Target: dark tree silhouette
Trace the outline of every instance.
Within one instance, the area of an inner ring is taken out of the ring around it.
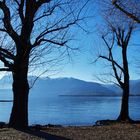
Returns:
[[[139,0],[135,1],[137,0],[129,0],[127,4],[126,5],[126,1],[114,0],[112,0],[112,4],[118,9],[122,12],[127,16],[136,22],[140,24],[140,13],[139,9],[140,11],[139,7],[140,1]]]
[[[122,90],[123,91],[122,96],[121,109],[120,114],[117,120],[120,121],[129,121],[131,120],[129,116],[129,69],[128,65],[127,50],[129,45],[129,41],[130,41],[133,29],[133,25],[129,25],[129,27],[123,28],[111,25],[110,23],[109,25],[111,32],[111,36],[112,40],[111,41],[107,39],[107,34],[106,36],[102,36],[102,38],[107,48],[108,55],[99,55],[98,59],[99,58],[101,58],[109,62],[110,63],[114,74],[113,75],[117,82],[117,84]],[[121,54],[118,56],[122,63],[122,64],[119,63],[114,56],[113,48],[117,46],[121,49]]]
[[[80,5],[76,7],[78,5],[78,1],[70,1],[66,0],[62,1],[57,0],[53,1],[49,0],[4,0],[0,2],[0,10],[1,8],[0,14],[1,18],[0,19],[1,44],[0,51],[0,60],[4,63],[4,67],[0,68],[0,71],[11,71],[13,79],[13,95],[14,99],[13,103],[12,112],[10,117],[9,126],[16,128],[28,128],[28,100],[29,90],[28,75],[30,60],[34,60],[33,62],[37,61],[43,55],[47,52],[49,53],[53,52],[54,49],[58,49],[58,52],[65,53],[69,47],[67,45],[68,38],[67,34],[70,29],[71,25],[78,25],[79,21],[82,20],[81,13],[86,3],[79,9]],[[34,58],[37,57],[37,59]]]

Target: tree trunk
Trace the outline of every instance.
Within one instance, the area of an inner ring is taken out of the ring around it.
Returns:
[[[120,121],[130,121],[129,112],[129,87],[127,90],[127,88],[123,90],[122,101],[121,105],[121,109],[120,114],[117,120]]]
[[[29,86],[27,77],[28,73],[28,62],[29,58],[28,56],[23,59],[18,59],[18,61],[15,61],[15,64],[13,74],[13,105],[11,114],[9,124],[10,127],[21,129],[26,129],[28,126],[28,104]]]
[[[10,118],[9,126],[12,127],[16,128],[23,129],[28,127],[28,101],[29,87],[28,83],[27,78],[23,78],[21,74],[22,73],[13,75],[13,95],[14,99],[13,103],[12,112]]]
[[[121,109],[120,114],[117,120],[120,121],[127,121],[127,122],[131,120],[129,116],[129,70],[128,66],[127,53],[127,45],[125,44],[123,45],[122,46],[122,53],[123,61],[124,77],[124,83],[122,87],[123,92],[122,99]]]

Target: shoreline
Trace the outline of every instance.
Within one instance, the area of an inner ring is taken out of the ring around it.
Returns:
[[[58,96],[63,97],[122,97],[122,95],[89,95],[91,94],[87,95],[89,94],[85,95],[62,95],[64,94]],[[140,94],[136,95],[130,95],[130,97],[137,97],[138,96],[139,98]]]
[[[90,126],[69,126],[63,127],[65,126],[50,125],[43,128],[39,130],[34,128],[27,130],[18,130],[10,128],[1,128],[0,131],[0,139],[9,140],[21,139],[22,140],[140,140],[140,124],[122,123],[116,123],[108,125]]]
[[[5,127],[0,127],[0,139],[9,140],[21,139],[22,140],[140,140],[140,121],[135,121],[134,123],[122,122],[120,123],[114,120],[102,120],[100,121],[105,123],[104,124],[88,126],[66,126],[49,124],[45,125],[39,125],[39,124],[32,126],[28,127],[30,128],[26,130],[21,130]],[[4,126],[4,122],[1,122],[0,124],[3,124]]]
[[[51,123],[45,124],[33,124],[28,126],[29,129],[33,129],[40,130],[46,128],[54,128],[52,127],[59,128],[74,127],[91,127],[102,126],[113,125],[120,124],[125,125],[123,124],[136,125],[140,125],[140,120],[136,120],[122,121],[121,122],[116,120],[111,120],[107,119],[105,120],[97,120],[94,124],[90,125],[91,124],[87,125],[69,125],[53,124],[49,124]],[[0,122],[0,128],[9,128],[8,123],[4,122]]]

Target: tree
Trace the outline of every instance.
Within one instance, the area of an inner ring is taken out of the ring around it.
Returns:
[[[121,110],[119,116],[117,120],[120,121],[129,121],[131,120],[129,116],[129,71],[127,51],[132,34],[133,29],[134,31],[133,24],[131,24],[127,27],[124,27],[124,29],[121,25],[121,27],[112,25],[113,24],[108,24],[110,30],[109,34],[103,35],[102,38],[107,48],[107,55],[102,55],[102,54],[97,58],[101,58],[105,60],[110,63],[114,74],[113,75],[113,76],[116,80],[117,81],[117,85],[121,88],[123,92],[122,95]],[[118,57],[120,58],[121,62],[121,64],[118,62],[114,56],[114,50],[113,52],[114,47],[118,47],[117,46],[121,49],[121,53]],[[108,41],[107,36],[110,36]],[[111,40],[110,42],[110,38],[111,36]]]
[[[103,27],[105,28],[101,31],[102,35],[102,39],[106,48],[107,52],[99,53],[99,55],[97,59],[103,59],[105,63],[106,61],[111,67],[111,72],[107,72],[103,75],[106,76],[105,79],[108,82],[112,82],[116,84],[122,89],[122,93],[121,108],[120,113],[117,119],[119,121],[131,121],[129,114],[129,91],[130,93],[129,81],[130,77],[129,72],[129,65],[128,61],[129,57],[128,50],[130,41],[132,37],[132,35],[137,26],[134,21],[126,17],[127,16],[113,6],[112,5],[112,1],[115,5],[116,1],[117,0],[111,1],[105,0],[101,2],[101,10],[103,18],[103,20],[105,23]],[[134,12],[136,9],[134,10],[135,4],[134,6],[135,0],[130,2],[129,0],[119,0],[119,2],[123,2],[124,6],[128,7],[129,10]],[[129,7],[132,4],[133,2],[133,7]],[[99,78],[103,81],[105,80],[103,79]],[[103,45],[103,49],[104,51],[104,47]],[[103,77],[101,74],[102,78],[104,78]],[[111,78],[111,79],[108,78],[112,77]]]
[[[112,0],[112,4],[118,9],[122,12],[127,16],[136,22],[140,24],[140,15],[139,10],[140,10],[139,8],[140,4],[139,6],[140,1],[134,1],[136,0],[130,1],[129,0],[127,4],[122,4],[126,2],[127,1],[113,0]]]
[[[64,48],[68,51],[67,43],[69,39],[67,35],[69,30],[72,25],[78,25],[79,21],[82,20],[81,13],[83,9],[87,2],[80,7],[82,8],[78,8],[74,7],[79,3],[76,1],[72,1],[64,0],[65,1],[53,0],[55,1],[48,0],[4,0],[0,2],[0,10],[1,8],[0,14],[1,18],[0,19],[1,44],[0,51],[0,60],[4,63],[4,67],[0,68],[0,71],[11,71],[13,79],[13,94],[14,98],[12,110],[9,123],[9,127],[20,128],[28,128],[28,102],[29,88],[28,77],[29,65],[32,60],[35,59],[34,63],[38,59],[42,60],[42,55],[52,53],[54,49],[58,49],[57,53],[60,52],[65,53]],[[55,51],[51,56],[51,58],[55,55]],[[60,51],[61,48],[63,51]]]

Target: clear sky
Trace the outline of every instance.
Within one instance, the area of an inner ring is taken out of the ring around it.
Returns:
[[[77,52],[75,56],[73,56],[73,61],[64,66],[64,68],[57,75],[51,76],[54,77],[72,77],[88,81],[98,81],[95,75],[101,74],[105,71],[103,70],[110,71],[107,67],[105,70],[104,66],[105,67],[104,63],[99,62],[92,64],[92,61],[96,59],[99,48],[103,45],[100,33],[99,32],[99,27],[103,25],[100,25],[100,22],[102,22],[101,15],[99,14],[101,14],[98,10],[98,5],[95,4],[97,3],[94,3],[89,6],[92,6],[90,10],[89,9],[91,15],[93,15],[93,18],[87,20],[87,30],[91,32],[87,34],[87,33],[80,30],[76,36],[76,38],[77,40],[73,42],[74,45],[79,47],[80,48],[80,52]],[[140,48],[140,41],[139,39],[140,35],[140,31],[138,31],[134,33],[128,50],[128,56],[130,72],[130,78],[133,79],[140,79],[140,54],[139,56]],[[118,58],[120,57],[118,54]]]
[[[99,82],[97,78],[96,79],[96,75],[103,74],[104,70],[109,71],[110,71],[110,68],[105,68],[106,65],[100,61],[101,62],[92,63],[96,58],[98,55],[97,51],[95,49],[96,47],[100,47],[100,45],[104,45],[99,41],[103,41],[97,37],[100,37],[92,34],[91,34],[81,38],[80,44],[82,44],[78,46],[82,46],[82,50],[81,51],[76,53],[76,56],[73,56],[73,61],[65,65],[61,71],[57,74],[52,76],[53,78],[58,77],[72,77],[88,81],[97,81]],[[132,44],[129,48],[130,48],[128,52],[129,59],[130,77],[132,79],[140,79],[140,56],[139,54],[140,50],[140,46],[138,45],[133,45],[133,43]],[[139,40],[139,35],[134,36],[135,39],[132,40],[133,42],[134,40],[138,43],[135,44],[138,44]]]

